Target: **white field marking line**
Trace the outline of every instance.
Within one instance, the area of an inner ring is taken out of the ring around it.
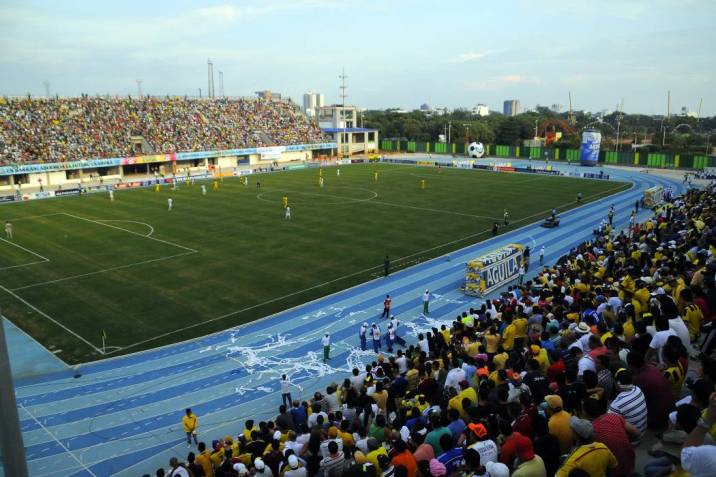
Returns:
[[[372,193],[373,195],[368,198],[355,198],[357,199],[331,194],[324,194],[314,193],[284,189],[269,189],[256,195],[256,198],[263,201],[273,203],[274,201],[263,198],[264,194],[277,191],[280,192],[294,193],[294,194],[315,196],[322,197],[330,197],[344,200],[340,202],[323,204],[326,205],[336,205],[348,203],[364,202],[373,200],[378,197],[378,193],[370,189],[360,188],[351,188],[349,189],[360,190]]]
[[[477,218],[483,218],[493,220],[502,220],[502,219],[486,216],[472,214],[446,210],[438,209],[427,208],[402,204],[379,201],[371,201],[372,204],[388,205],[387,206],[407,208],[426,211],[452,215],[456,215]]]
[[[39,254],[20,245],[0,237],[0,241],[2,241],[21,249],[26,252],[31,254],[39,258],[43,261],[45,261],[49,262],[51,260]]]
[[[80,335],[61,323],[56,320],[49,315],[27,301],[12,291],[1,285],[0,286],[0,290],[4,291],[36,312],[44,317],[53,323],[66,331],[93,349],[98,353],[102,355],[105,353],[102,350],[91,343]]]
[[[18,291],[35,287],[58,283],[79,278],[115,271],[148,264],[167,260],[197,253],[199,251],[178,244],[153,237],[144,235],[130,230],[93,220],[67,213],[61,213],[65,215],[119,230],[151,240],[186,250],[186,252],[142,261],[94,271],[81,274],[73,275],[49,281],[35,283],[11,289],[10,291]]]
[[[1,238],[0,237],[0,241],[5,242],[41,259],[36,261],[31,262],[18,265],[14,265],[5,267],[0,267],[0,271],[12,269],[16,268],[20,268],[43,263],[49,262],[51,260],[35,252],[8,240]]]
[[[17,291],[66,281],[105,273],[129,268],[172,259],[197,253],[197,251],[188,251],[181,253],[147,260],[108,268],[85,273],[81,274],[73,275],[49,281],[35,283],[11,289],[9,291]]]
[[[175,247],[183,249],[189,251],[193,253],[197,253],[198,251],[189,247],[188,247],[154,237],[148,236],[126,229],[108,224],[104,223],[101,221],[96,220],[68,213],[62,213],[62,214],[70,217],[89,222],[94,223],[107,227],[122,231],[141,237]]]
[[[55,436],[52,432],[48,429],[20,402],[19,405],[40,427],[57,443],[61,446],[63,450],[87,472],[94,477],[98,476],[88,468],[82,461],[59,440]]]
[[[378,268],[382,267],[382,265],[377,265],[321,283],[305,289],[294,292],[248,307],[230,312],[223,315],[206,320],[168,332],[122,347],[121,350],[125,350],[175,334],[236,315],[269,304],[342,280],[357,275],[366,273]],[[447,246],[480,236],[492,231],[490,229],[479,232],[448,242],[395,259],[393,262],[399,262],[409,258]],[[544,214],[552,210],[551,208],[517,220],[511,223],[519,223],[535,216]],[[621,188],[620,186],[584,198],[587,199]],[[269,318],[272,316],[309,303],[307,302],[273,314],[261,319]],[[567,205],[574,203],[574,200],[556,207],[558,209]],[[108,351],[105,355],[111,355],[116,351]],[[344,289],[334,293],[339,293],[345,291]],[[320,296],[316,300],[326,298]],[[250,323],[255,323],[260,320],[255,320]],[[227,331],[222,330],[216,333]]]
[[[61,212],[57,213],[43,214],[39,215],[22,217],[9,219],[1,219],[0,221],[4,222],[6,221],[15,222],[25,220],[30,220],[45,217],[60,215],[61,215],[65,214]]]
[[[150,225],[146,223],[138,221],[128,220],[99,220],[96,222],[106,223],[104,222],[123,223],[133,223],[143,225],[149,228],[150,232],[144,236],[146,237],[150,237],[154,232],[154,228]],[[122,229],[129,232],[131,231],[127,229],[126,229]]]

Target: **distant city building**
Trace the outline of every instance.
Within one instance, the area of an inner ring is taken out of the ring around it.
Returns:
[[[482,116],[480,117],[488,116],[490,112],[488,106],[484,104],[479,104],[472,109],[472,113],[473,115]]]
[[[506,116],[516,116],[520,111],[520,101],[515,99],[511,100],[505,100],[503,104],[503,114]]]
[[[430,106],[426,103],[424,103],[420,105],[420,110],[423,111],[429,111],[431,110]]]
[[[553,103],[550,109],[554,112],[557,113],[561,113],[562,111],[562,107],[564,107],[560,104],[555,103],[554,105]]]
[[[262,91],[258,91],[255,93],[258,97],[258,98],[270,100],[273,99],[279,100],[281,99],[281,95],[280,93],[276,93],[269,90],[264,90]]]
[[[359,109],[354,106],[330,105],[317,108],[317,114],[319,126],[324,134],[328,135],[337,145],[339,156],[349,156],[353,154],[365,154],[377,152],[378,148],[378,129],[358,127]]]
[[[689,110],[686,106],[682,106],[681,111],[681,116],[695,118],[699,115],[696,112],[692,111]]]
[[[409,112],[401,108],[396,108],[387,108],[385,111],[385,112],[390,113],[407,114],[405,113]]]
[[[310,92],[303,95],[303,110],[306,115],[310,117],[315,117],[319,108],[323,107],[325,104],[325,98],[324,94]]]

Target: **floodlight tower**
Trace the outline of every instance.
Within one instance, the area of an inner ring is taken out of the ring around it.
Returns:
[[[212,61],[209,59],[207,60],[208,72],[208,82],[207,97],[211,99],[215,97],[214,88],[214,84],[213,65]]]
[[[345,74],[345,70],[343,67],[342,74],[338,76],[341,81],[341,87],[340,85],[341,92],[340,97],[342,101],[341,114],[342,119],[343,131],[341,139],[341,149],[343,149],[343,143],[346,138],[346,127],[345,100],[348,96],[346,93],[347,86],[345,80],[349,77]],[[350,156],[350,149],[349,154]]]

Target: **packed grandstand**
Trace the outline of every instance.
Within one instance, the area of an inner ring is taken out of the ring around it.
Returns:
[[[27,162],[53,162],[129,156],[134,155],[131,138],[140,137],[149,145],[150,153],[171,153],[321,142],[325,139],[317,125],[306,118],[291,101],[252,98],[204,100],[200,99],[143,97],[139,98],[109,98],[84,96],[77,98],[38,99],[0,99],[0,165]]]
[[[656,207],[652,219],[619,232],[608,227],[548,267],[533,259],[531,279],[454,318],[451,325],[433,329],[405,347],[398,346],[395,354],[377,354],[371,364],[316,392],[310,401],[292,400],[287,383],[282,383],[283,402],[273,420],[257,422],[252,416],[236,416],[236,431],[230,435],[204,435],[200,419],[188,408],[181,425],[188,438],[187,454],[171,459],[169,470],[157,470],[155,475],[331,477],[552,476],[568,477],[629,476],[703,476],[714,475],[716,426],[716,363],[711,355],[716,345],[716,330],[711,328],[716,308],[716,261],[716,199],[712,185],[700,191],[693,190]],[[651,455],[643,468],[635,468],[637,451]],[[647,435],[659,442],[644,450]]]

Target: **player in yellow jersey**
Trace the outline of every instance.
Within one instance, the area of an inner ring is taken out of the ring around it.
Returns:
[[[283,199],[283,207],[284,209],[288,207],[288,197],[285,195],[284,194],[282,201]]]
[[[426,187],[426,182],[423,178],[423,180],[421,180],[421,189],[425,189]]]
[[[377,182],[378,180],[378,172],[374,172],[374,181]]]
[[[218,181],[214,180],[213,183],[213,190],[217,190],[219,189],[219,185]]]
[[[155,192],[159,192],[160,190],[160,185],[157,183],[155,186]]]

